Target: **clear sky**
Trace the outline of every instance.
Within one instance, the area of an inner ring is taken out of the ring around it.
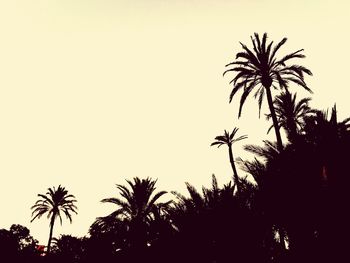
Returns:
[[[250,34],[267,32],[270,40],[279,41],[285,36],[289,39],[280,51],[280,56],[304,47],[307,58],[295,62],[307,66],[315,75],[306,79],[313,92],[312,106],[322,109],[330,108],[336,101],[341,119],[350,116],[347,76],[350,58],[350,38],[347,26],[350,22],[348,1],[334,1],[224,0],[220,1],[198,0],[136,0],[132,1],[104,0],[0,0],[0,174],[1,178],[0,201],[0,228],[9,228],[13,222],[29,227],[32,235],[45,245],[49,231],[49,221],[44,217],[32,223],[30,207],[36,201],[38,193],[45,193],[48,187],[63,185],[78,199],[79,214],[73,217],[73,225],[64,220],[62,228],[58,223],[54,230],[55,237],[62,233],[84,236],[95,217],[110,213],[115,207],[99,203],[100,199],[117,195],[115,184],[124,184],[124,179],[136,176],[158,178],[158,189],[185,191],[184,182],[189,181],[198,187],[210,184],[211,174],[215,173],[220,183],[225,183],[232,178],[226,148],[215,149],[209,146],[215,136],[235,126],[240,128],[240,134],[247,134],[249,139],[236,145],[234,156],[248,158],[242,149],[244,143],[258,143],[267,138],[266,133],[269,124],[262,118],[258,120],[257,101],[248,97],[241,119],[237,121],[238,97],[229,105],[228,98],[231,88],[228,84],[230,76],[223,78],[224,65],[232,61],[240,48],[239,41],[250,45]],[[291,90],[298,90],[299,97],[309,95],[299,87],[291,86]]]

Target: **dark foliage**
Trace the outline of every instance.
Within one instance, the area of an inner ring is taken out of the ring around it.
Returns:
[[[0,262],[35,262],[39,260],[40,254],[37,249],[37,241],[30,234],[29,229],[21,225],[13,224],[9,230],[4,229],[0,229]]]

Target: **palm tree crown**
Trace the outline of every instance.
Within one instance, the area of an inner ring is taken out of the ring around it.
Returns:
[[[331,115],[328,121],[328,110],[326,111],[314,110],[312,115],[307,116],[305,119],[305,124],[303,128],[303,133],[307,135],[309,141],[313,141],[315,144],[322,145],[326,140],[330,140],[339,139],[343,137],[349,136],[350,128],[350,118],[347,118],[340,122],[338,120],[336,105],[334,105],[331,111]]]
[[[101,200],[104,203],[111,203],[118,206],[117,210],[104,217],[98,217],[93,225],[105,226],[106,225],[119,222],[120,227],[126,229],[128,233],[127,241],[130,242],[126,246],[139,248],[145,247],[149,233],[148,230],[154,218],[153,213],[167,206],[169,202],[163,203],[157,202],[160,197],[167,193],[165,191],[161,191],[154,194],[156,189],[155,185],[157,181],[149,178],[142,179],[135,177],[133,181],[126,180],[131,189],[123,185],[117,184],[117,187],[120,192],[121,198],[114,197]]]
[[[230,133],[226,130],[224,130],[224,135],[219,136],[215,137],[215,141],[210,145],[212,146],[216,145],[219,147],[225,144],[225,145],[230,146],[235,142],[248,138],[247,135],[243,135],[237,138],[234,138],[238,130],[239,129],[235,127],[231,133]]]
[[[237,186],[238,191],[240,191],[240,184],[238,175],[233,155],[232,146],[233,143],[247,138],[247,136],[243,135],[237,138],[235,138],[235,136],[238,130],[239,129],[235,127],[231,133],[225,130],[223,135],[215,137],[215,141],[210,145],[212,146],[216,145],[219,147],[225,144],[226,145],[228,146],[230,163],[233,171],[234,177],[234,181]]]
[[[240,117],[243,105],[246,99],[253,89],[257,88],[254,97],[258,98],[259,112],[259,117],[263,99],[264,99],[265,91],[275,131],[278,145],[281,151],[283,147],[278,125],[277,118],[274,110],[271,87],[287,89],[289,83],[291,82],[301,86],[311,92],[304,80],[304,73],[312,75],[311,71],[303,66],[295,65],[285,65],[288,61],[294,58],[303,58],[306,56],[301,53],[303,49],[298,50],[279,59],[276,58],[276,53],[287,40],[287,38],[283,38],[276,46],[272,47],[273,42],[267,43],[267,35],[265,32],[261,40],[257,33],[251,38],[253,46],[253,51],[249,49],[246,45],[240,43],[244,51],[237,53],[235,61],[230,63],[225,66],[229,68],[223,74],[230,72],[236,73],[235,77],[229,83],[234,85],[230,95],[230,103],[233,97],[239,90],[244,89],[240,101],[238,117]]]
[[[125,219],[129,220],[140,219],[143,221],[147,220],[151,213],[157,200],[163,195],[166,194],[166,191],[161,191],[152,196],[156,189],[155,185],[156,181],[149,178],[142,179],[135,177],[134,182],[126,180],[130,187],[132,191],[130,191],[127,187],[123,185],[117,184],[117,187],[123,199],[122,199],[116,197],[103,199],[101,202],[106,203],[112,203],[118,205],[119,208],[109,216],[117,217],[121,219]]]
[[[258,89],[254,96],[255,98],[259,96],[258,101],[260,110],[265,92],[264,88],[277,85],[282,88],[287,88],[290,81],[293,82],[301,86],[310,92],[311,92],[304,80],[304,73],[312,75],[311,71],[303,66],[295,65],[286,66],[286,62],[293,58],[303,58],[306,56],[302,54],[303,48],[285,56],[281,59],[277,60],[276,55],[277,51],[286,43],[287,38],[283,38],[272,50],[273,41],[267,45],[267,33],[264,33],[262,40],[260,40],[259,36],[256,32],[254,35],[255,38],[251,37],[254,52],[249,49],[246,45],[240,43],[244,51],[236,54],[236,60],[241,59],[243,61],[235,61],[228,64],[225,66],[230,68],[225,71],[224,75],[228,72],[237,72],[236,76],[229,83],[234,85],[230,97],[230,102],[238,90],[243,89],[243,93],[240,102],[239,117],[241,114],[242,107],[247,97],[254,88],[258,86]]]
[[[289,141],[293,140],[298,133],[303,129],[304,125],[304,119],[308,116],[315,113],[315,110],[312,110],[309,105],[311,98],[304,98],[299,101],[296,101],[296,94],[291,94],[287,89],[286,91],[277,96],[274,102],[274,106],[276,113],[279,128],[283,127],[287,134]],[[271,117],[271,113],[266,115],[268,121]],[[269,132],[273,128],[272,124],[268,131]]]
[[[69,192],[63,187],[60,184],[57,189],[55,187],[51,188],[48,188],[48,192],[44,195],[45,194],[37,194],[41,199],[37,200],[35,204],[31,207],[32,211],[32,216],[31,223],[37,218],[39,219],[41,216],[47,213],[47,218],[50,218],[50,233],[47,250],[49,253],[50,247],[52,237],[52,233],[55,220],[58,218],[60,219],[60,223],[62,224],[62,212],[69,220],[72,224],[72,218],[71,213],[77,214],[77,208],[74,203],[76,202],[75,196],[67,193]]]

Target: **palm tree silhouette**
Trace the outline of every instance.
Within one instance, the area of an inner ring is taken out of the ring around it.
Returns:
[[[153,219],[153,211],[162,204],[166,207],[167,203],[156,203],[160,197],[167,193],[166,191],[162,191],[155,193],[156,188],[155,185],[157,181],[149,178],[143,179],[135,177],[133,181],[126,180],[131,189],[130,191],[126,186],[118,184],[116,185],[122,198],[113,197],[100,200],[104,203],[111,203],[117,205],[118,209],[113,212],[109,215],[104,217],[98,217],[94,224],[108,224],[112,221],[118,221],[127,226],[130,244],[126,245],[135,249],[142,249],[146,247],[147,243],[147,229],[152,221]]]
[[[296,137],[300,132],[303,128],[305,124],[304,119],[308,116],[315,113],[316,111],[310,108],[309,103],[312,98],[304,98],[299,101],[296,101],[296,94],[291,94],[287,89],[286,91],[277,96],[274,102],[274,106],[278,122],[278,126],[279,128],[283,127],[286,132],[288,140],[291,142],[296,139]],[[271,117],[271,113],[266,115],[268,121]],[[273,127],[273,124],[268,130],[268,134]]]
[[[37,218],[39,219],[41,216],[47,213],[47,217],[50,218],[50,231],[48,243],[47,248],[47,253],[51,252],[50,251],[50,247],[53,233],[53,229],[56,218],[60,218],[60,222],[62,225],[62,218],[61,213],[64,213],[69,220],[72,224],[72,217],[71,212],[77,214],[76,207],[74,203],[76,202],[75,196],[67,193],[69,192],[63,187],[60,184],[57,189],[55,187],[51,188],[48,188],[48,192],[44,195],[45,194],[37,194],[41,199],[37,200],[35,204],[31,207],[32,211],[33,209],[31,223]]]
[[[322,172],[324,179],[328,179],[331,172],[330,170],[339,170],[340,164],[336,165],[343,157],[339,156],[337,152],[346,152],[348,143],[350,140],[350,118],[347,118],[339,122],[337,114],[336,105],[332,108],[330,117],[328,120],[328,110],[326,111],[314,110],[313,114],[305,118],[305,124],[302,131],[307,142],[314,146],[317,153],[323,164],[323,170]],[[343,163],[347,163],[345,159]],[[335,163],[332,165],[329,163]],[[342,172],[338,173],[342,175]]]
[[[265,140],[263,141],[265,146],[248,145],[244,146],[244,149],[264,159],[265,164],[256,159],[253,161],[245,163],[245,168],[242,170],[248,171],[254,178],[258,184],[260,189],[265,188],[264,185],[266,185],[266,181],[269,181],[269,177],[273,174],[278,174],[279,181],[281,178],[281,168],[278,161],[277,162],[274,160],[280,160],[287,150],[280,151],[276,142],[272,142]],[[280,227],[278,231],[280,243],[283,250],[286,248],[285,243],[285,231]],[[270,186],[269,191],[274,190],[282,190],[279,184],[277,187],[271,188]],[[283,190],[278,193],[282,195]],[[273,189],[278,188],[280,189]],[[277,195],[274,196],[277,197]]]
[[[339,120],[336,104],[328,115],[330,111],[317,111],[316,114],[309,117],[305,120],[306,124],[304,130],[306,142],[313,148],[319,164],[318,177],[321,175],[323,188],[328,191],[323,200],[323,211],[327,211],[322,216],[322,226],[319,231],[322,245],[321,251],[327,254],[324,258],[335,261],[348,257],[348,251],[343,238],[350,233],[349,222],[350,219],[348,211],[343,208],[348,207],[350,198],[348,188],[350,181],[348,176],[349,172],[350,126],[350,118]]]
[[[280,152],[283,148],[282,141],[279,129],[278,122],[273,102],[271,87],[277,89],[277,85],[281,88],[287,89],[289,83],[292,82],[301,86],[308,91],[311,92],[304,80],[304,73],[312,75],[311,71],[303,66],[295,65],[286,66],[286,62],[293,58],[303,58],[306,56],[301,53],[303,49],[298,50],[285,56],[281,59],[277,60],[275,56],[280,47],[288,40],[284,37],[272,50],[272,41],[267,46],[267,35],[265,32],[261,40],[256,32],[251,38],[253,46],[253,52],[245,45],[241,43],[243,51],[236,54],[236,61],[227,64],[226,67],[230,67],[222,74],[224,75],[229,72],[236,72],[235,76],[229,83],[234,85],[230,95],[230,103],[235,94],[241,89],[243,89],[243,93],[241,97],[238,117],[240,117],[243,105],[249,94],[257,87],[254,97],[258,97],[259,113],[259,117],[263,99],[266,91],[268,104],[276,135],[277,143]]]
[[[236,132],[237,134],[238,129],[236,126],[231,133],[225,130],[223,135],[215,137],[215,141],[210,145],[212,146],[216,145],[219,147],[225,144],[226,145],[228,146],[230,163],[233,171],[234,178],[234,182],[237,186],[237,189],[239,193],[240,191],[240,184],[238,175],[233,155],[232,145],[233,143],[247,138],[246,134],[235,139]]]
[[[315,144],[315,145],[320,144],[324,144],[327,140],[331,140],[340,139],[349,135],[350,127],[350,118],[347,118],[340,122],[338,122],[337,112],[336,105],[334,105],[331,111],[331,115],[328,121],[328,110],[326,111],[314,110],[312,115],[307,116],[305,119],[305,124],[302,131],[306,134],[307,140]]]
[[[219,253],[217,251],[216,245],[219,236],[224,234],[229,236],[227,226],[231,226],[232,221],[228,220],[228,214],[233,211],[231,209],[234,202],[234,186],[231,185],[231,181],[228,185],[224,186],[225,190],[219,188],[216,177],[213,174],[211,188],[207,188],[203,187],[201,192],[195,188],[192,184],[186,182],[186,188],[189,195],[188,197],[176,191],[172,191],[177,200],[169,209],[169,214],[173,225],[177,232],[177,237],[176,250],[182,251],[183,256],[179,258],[173,262],[195,262],[199,261],[206,262],[214,262]],[[220,218],[230,222],[230,224],[224,224],[222,220],[220,226],[225,225],[225,231],[218,231],[218,227],[214,222]],[[221,216],[225,214],[224,218]]]
[[[259,216],[258,218],[251,209],[245,197],[242,199],[242,194],[238,195],[234,194],[235,187],[232,185],[232,181],[222,187],[219,187],[215,176],[213,174],[211,188],[202,187],[202,192],[189,183],[186,184],[188,195],[186,196],[178,192],[172,191],[177,200],[173,203],[169,210],[171,221],[177,231],[176,238],[175,251],[181,251],[174,262],[228,262],[234,258],[237,262],[253,262],[258,260],[264,261],[260,248],[263,243],[263,230]],[[240,186],[244,186],[241,191],[249,191],[245,181],[243,179]],[[247,192],[245,196],[250,196]]]

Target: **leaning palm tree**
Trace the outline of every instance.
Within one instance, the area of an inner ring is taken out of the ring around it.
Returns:
[[[47,253],[49,253],[52,239],[53,231],[54,224],[56,219],[59,218],[62,225],[62,218],[61,213],[65,214],[65,215],[69,220],[72,224],[72,217],[71,212],[77,214],[77,208],[74,203],[76,202],[75,196],[67,193],[69,192],[66,189],[60,185],[59,185],[57,189],[55,187],[51,188],[48,188],[48,192],[44,195],[45,194],[38,194],[39,200],[31,207],[32,211],[33,209],[31,223],[37,218],[39,219],[41,216],[47,213],[47,217],[50,218],[50,231],[48,243],[47,248]]]
[[[239,129],[235,127],[231,133],[225,130],[223,135],[215,137],[215,141],[210,145],[212,146],[216,145],[219,147],[225,144],[226,145],[228,146],[229,154],[229,158],[234,177],[234,182],[237,186],[237,189],[239,193],[240,191],[240,184],[238,175],[233,155],[232,145],[233,143],[247,138],[246,134],[235,139],[235,136],[238,130]]]
[[[311,115],[315,113],[315,110],[311,109],[309,105],[311,98],[304,98],[299,101],[296,101],[296,94],[291,94],[287,89],[286,91],[277,96],[274,102],[274,106],[278,122],[278,126],[279,128],[283,127],[286,132],[288,140],[292,142],[300,132],[305,124],[304,119]],[[266,115],[268,121],[271,117],[271,113]],[[273,127],[273,124],[268,130],[268,134]]]
[[[267,35],[265,32],[261,40],[257,33],[251,38],[253,46],[253,51],[249,49],[246,45],[240,43],[244,51],[237,53],[235,61],[228,64],[225,66],[229,68],[222,74],[224,75],[229,72],[236,72],[235,76],[229,83],[234,85],[230,95],[230,103],[235,94],[242,89],[243,91],[240,102],[238,117],[240,117],[243,105],[249,94],[256,88],[254,96],[256,99],[258,96],[259,114],[260,117],[260,112],[265,93],[267,98],[269,108],[274,127],[279,150],[283,150],[283,147],[276,114],[273,103],[273,98],[271,88],[278,88],[287,89],[290,82],[294,83],[301,86],[308,91],[311,92],[304,80],[304,73],[312,75],[311,71],[303,66],[295,65],[285,65],[288,61],[294,58],[303,58],[306,56],[301,53],[303,49],[298,50],[279,59],[276,58],[276,53],[287,40],[287,38],[283,38],[277,45],[272,48],[273,41],[267,45]]]
[[[153,211],[157,208],[165,206],[169,203],[161,203],[156,201],[161,197],[168,192],[162,191],[155,193],[156,188],[155,185],[157,181],[149,178],[141,179],[136,177],[133,182],[129,180],[126,180],[131,189],[130,191],[126,186],[119,184],[116,185],[122,198],[114,197],[101,200],[104,203],[111,203],[117,205],[117,209],[109,215],[102,217],[98,217],[93,225],[98,225],[102,226],[106,224],[110,224],[112,222],[118,222],[122,225],[126,226],[128,232],[129,244],[126,245],[134,248],[141,249],[145,247],[147,242],[147,231],[153,219]]]

